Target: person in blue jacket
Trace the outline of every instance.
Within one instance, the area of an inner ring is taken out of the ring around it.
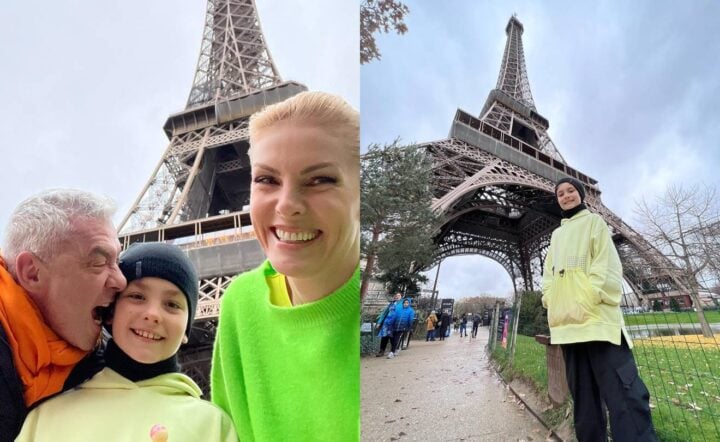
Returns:
[[[397,316],[395,309],[396,300],[394,299],[385,308],[378,318],[377,325],[380,330],[378,334],[380,338],[380,349],[375,356],[379,358],[385,354],[385,349],[387,348],[387,344],[391,341],[395,330],[395,320]],[[397,300],[401,299],[396,294]]]
[[[415,312],[411,305],[411,298],[405,298],[402,302],[402,307],[398,310],[396,310],[396,315],[395,324],[392,342],[392,348],[387,357],[391,359],[396,356],[400,347],[401,339],[405,333],[409,332],[413,323],[415,316]]]

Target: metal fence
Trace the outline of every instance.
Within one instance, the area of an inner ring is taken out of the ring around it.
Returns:
[[[657,290],[657,285],[646,284],[655,291],[642,290],[626,285],[622,301],[623,318],[634,345],[633,351],[640,375],[650,391],[650,404],[654,425],[661,440],[678,441],[720,441],[720,318],[719,297],[706,288],[717,285],[716,281],[697,278],[700,293],[696,296],[682,290]],[[514,359],[518,336],[548,335],[546,311],[541,307],[539,292],[525,292],[512,304],[520,309],[497,306],[490,329],[489,350],[503,349],[508,364],[519,364]],[[522,346],[543,345],[522,337]],[[525,356],[520,364],[527,364]],[[536,361],[539,365],[545,361]]]

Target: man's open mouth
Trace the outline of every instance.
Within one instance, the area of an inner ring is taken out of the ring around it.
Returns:
[[[96,306],[92,311],[93,320],[97,325],[101,326],[106,319],[107,319],[111,313],[111,309],[109,304],[104,306]]]

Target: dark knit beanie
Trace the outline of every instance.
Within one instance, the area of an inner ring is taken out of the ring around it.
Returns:
[[[169,281],[178,287],[183,293],[187,299],[188,305],[188,321],[185,335],[189,337],[196,309],[198,297],[198,276],[192,263],[182,250],[173,245],[162,243],[134,243],[120,255],[119,266],[128,283],[141,278],[150,277],[155,277]]]
[[[561,179],[556,183],[555,188],[555,194],[557,197],[557,191],[559,186],[563,183],[570,183],[577,190],[580,195],[581,203],[584,202],[586,194],[584,187],[582,183],[576,179],[570,177],[566,177]]]

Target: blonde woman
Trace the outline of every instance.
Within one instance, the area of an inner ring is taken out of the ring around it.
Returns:
[[[250,119],[250,159],[252,174],[250,210],[255,233],[268,259],[261,266],[236,278],[223,296],[212,367],[212,400],[231,415],[241,440],[359,440],[359,208],[359,113],[338,97],[323,92],[304,92],[285,101],[268,107]]]

